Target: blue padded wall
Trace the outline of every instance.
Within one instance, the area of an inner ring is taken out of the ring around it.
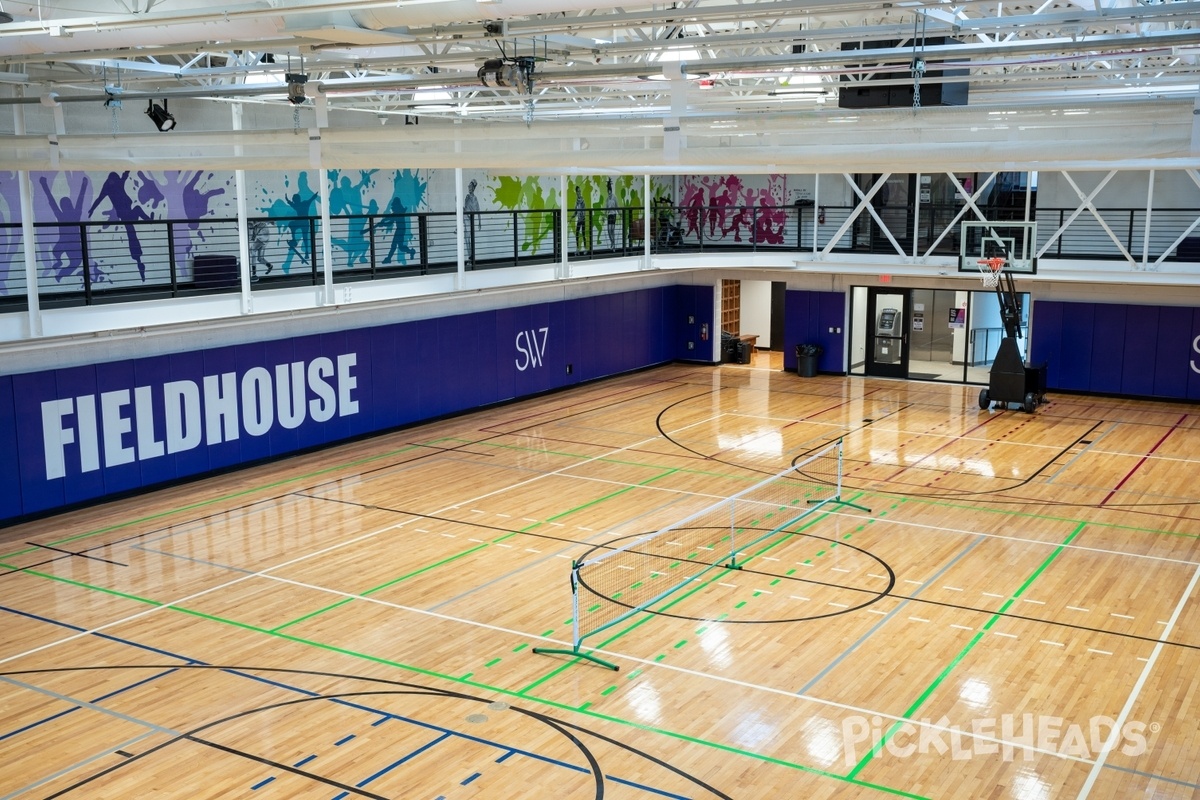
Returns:
[[[221,469],[657,364],[676,359],[709,360],[699,338],[703,324],[714,335],[712,286],[671,286],[322,334],[0,377],[0,450],[15,457],[0,459],[0,521]],[[66,474],[47,468],[47,452]]]
[[[20,485],[20,477],[17,459],[12,457],[0,458],[0,487],[4,487],[4,491],[0,491],[0,519],[14,517],[22,513],[22,501]],[[0,376],[0,420],[12,420],[15,416],[12,381],[10,376]],[[11,425],[0,425],[0,453],[14,454],[18,452],[16,429]]]
[[[1200,399],[1200,340],[1200,309],[1188,307],[1036,301],[1033,311],[1033,339],[1030,361],[1047,363],[1047,387],[1053,389],[1171,399]]]
[[[845,294],[840,292],[825,292],[801,290],[788,290],[785,295],[785,340],[783,344],[784,368],[789,371],[795,371],[797,365],[794,347],[799,344],[819,344],[822,348],[822,354],[818,361],[818,369],[823,372],[840,373],[844,372],[844,356]],[[830,328],[843,329],[843,333],[829,333]]]

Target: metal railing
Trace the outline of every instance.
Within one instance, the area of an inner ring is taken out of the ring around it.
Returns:
[[[881,206],[874,209],[885,225],[864,211],[841,231],[856,206],[796,206],[654,206],[647,220],[644,208],[567,210],[567,260],[641,256],[648,240],[654,255],[717,252],[849,252],[878,255],[912,254],[953,256],[959,253],[959,205]],[[34,232],[39,300],[46,308],[239,291],[241,235],[236,218],[35,223]],[[333,281],[344,282],[455,272],[458,262],[459,223],[454,212],[349,214],[329,219]],[[464,218],[463,242],[466,270],[508,268],[562,261],[561,209],[474,212]],[[323,283],[319,217],[258,217],[248,220],[246,231],[252,290]],[[1145,234],[1146,210],[1101,208],[1099,214],[1133,259],[1200,260],[1200,234],[1179,241],[1200,214],[1198,209],[1152,210],[1149,239]],[[1037,210],[1039,248],[1047,247],[1043,257],[1121,259],[1125,255],[1092,214],[1063,208]],[[26,276],[21,226],[13,223],[0,225],[0,310],[25,310]],[[1017,213],[1011,209],[991,209],[988,216],[998,221]]]

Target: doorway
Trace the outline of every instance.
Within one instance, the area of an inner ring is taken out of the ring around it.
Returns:
[[[866,294],[861,343],[861,360],[863,374],[870,376],[904,378],[908,376],[911,290],[886,287],[865,287]]]
[[[983,384],[988,384],[991,366],[1005,333],[994,291],[874,287],[851,288],[849,373],[858,375]],[[1020,311],[1018,348],[1024,353],[1029,333],[1029,295],[1019,292],[1017,299]]]

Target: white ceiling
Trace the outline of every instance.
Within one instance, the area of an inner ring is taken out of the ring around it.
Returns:
[[[1070,105],[1195,96],[1200,82],[1200,1],[1054,0],[1027,2],[868,2],[821,0],[694,0],[673,3],[613,5],[613,0],[272,0],[220,8],[205,0],[49,0],[36,4],[7,1],[1,7],[14,20],[0,26],[0,82],[16,86],[5,102],[96,102],[115,92],[126,98],[186,97],[287,104],[285,74],[304,75],[305,104],[324,103],[330,114],[346,110],[382,116],[535,121],[704,119],[837,107],[839,89],[867,80],[911,88],[914,56],[930,65],[920,84],[929,96],[935,61],[969,73],[971,106]],[[487,58],[520,57],[531,71],[532,86],[488,87],[477,74]],[[951,36],[962,44],[914,49],[913,38]],[[841,50],[843,42],[898,43],[864,54]]]
[[[1200,169],[1200,0],[1034,0],[1030,2],[799,0],[685,0],[672,4],[615,6],[617,0],[268,0],[218,9],[201,0],[45,0],[41,6],[0,0],[11,22],[0,24],[0,105],[13,105],[11,136],[0,138],[0,170],[245,168],[478,168],[529,174],[776,172],[811,173],[969,170]],[[839,91],[893,85],[906,106],[861,110],[839,108]],[[938,68],[955,70],[969,85],[969,105],[934,107]],[[181,122],[165,136],[141,116],[149,102],[167,99]],[[480,78],[480,66],[501,57],[508,88]],[[914,58],[928,65],[914,88]],[[845,43],[869,43],[869,52],[842,49]],[[913,88],[923,89],[921,108],[912,108]]]

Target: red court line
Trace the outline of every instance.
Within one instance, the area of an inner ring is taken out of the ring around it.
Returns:
[[[983,422],[952,437],[951,441],[932,451],[923,456],[912,464],[903,466],[894,473],[883,480],[890,481],[909,469],[918,465],[923,461],[929,458],[944,449],[958,443],[964,437],[978,430],[984,426],[992,422],[1006,416],[1002,413],[991,417]],[[915,440],[917,436],[909,437],[909,441]]]
[[[1188,414],[1184,414],[1160,439],[1150,450],[1147,454],[1140,459],[1100,503],[1099,506],[1104,506],[1163,443],[1174,431],[1178,429],[1182,422],[1187,418]]]

